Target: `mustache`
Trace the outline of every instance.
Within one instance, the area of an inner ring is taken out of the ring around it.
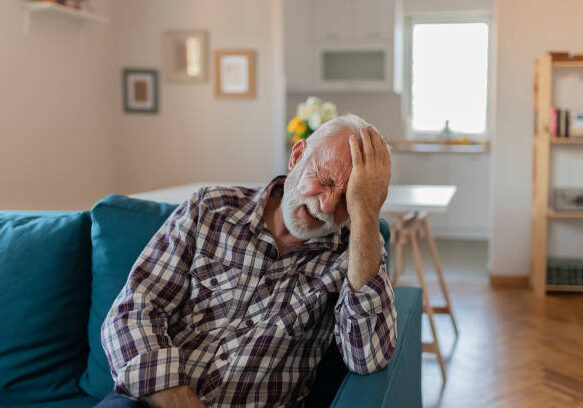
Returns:
[[[322,212],[319,208],[318,200],[314,197],[301,197],[297,196],[292,198],[290,201],[294,207],[298,207],[305,204],[308,210],[311,215],[327,224],[334,225],[335,223],[334,215],[329,213]]]

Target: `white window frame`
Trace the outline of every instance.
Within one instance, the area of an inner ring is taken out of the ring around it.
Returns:
[[[402,103],[402,110],[404,114],[406,125],[405,133],[407,139],[416,140],[422,139],[427,140],[435,139],[439,136],[439,132],[413,130],[412,125],[412,61],[413,25],[418,24],[445,24],[468,23],[484,23],[488,25],[488,54],[486,120],[484,132],[467,134],[458,132],[453,133],[455,137],[466,137],[473,141],[488,141],[491,135],[492,121],[493,91],[492,93],[494,53],[492,14],[487,9],[468,12],[447,12],[413,13],[405,16],[404,54],[404,85]]]

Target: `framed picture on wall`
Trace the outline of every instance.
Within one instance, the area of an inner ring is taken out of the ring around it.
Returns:
[[[191,30],[176,30],[164,32],[165,75],[166,79],[171,82],[201,82],[207,80],[207,35],[205,31]]]
[[[149,69],[132,69],[128,68],[123,70],[123,86],[124,112],[149,113],[158,113],[158,71]]]
[[[215,96],[218,98],[230,98],[251,99],[255,98],[256,91],[255,86],[255,51],[247,49],[220,49],[214,51],[214,70]]]

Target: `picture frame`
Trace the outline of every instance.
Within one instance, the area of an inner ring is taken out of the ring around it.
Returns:
[[[207,77],[207,65],[208,41],[206,32],[199,30],[173,30],[164,32],[164,68],[166,80],[170,82],[189,83],[197,83],[206,81]]]
[[[219,49],[214,51],[214,73],[215,95],[218,98],[249,99],[255,98],[256,94],[255,61],[255,51],[250,49]]]
[[[124,111],[130,113],[158,113],[158,71],[153,69],[143,69],[127,68],[123,70],[123,91]]]

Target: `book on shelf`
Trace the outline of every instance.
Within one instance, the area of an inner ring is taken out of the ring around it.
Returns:
[[[552,107],[551,110],[550,127],[551,135],[556,138],[583,138],[583,112],[575,112],[570,110],[557,107]]]
[[[569,137],[583,137],[583,112],[575,112],[571,114],[571,120],[570,133]]]
[[[559,119],[558,121],[559,113],[559,109],[556,107],[552,107],[551,110],[550,125],[551,135],[554,137],[558,137],[559,131],[559,127],[558,129],[559,123]]]
[[[547,258],[547,285],[583,285],[583,259],[577,258]]]

